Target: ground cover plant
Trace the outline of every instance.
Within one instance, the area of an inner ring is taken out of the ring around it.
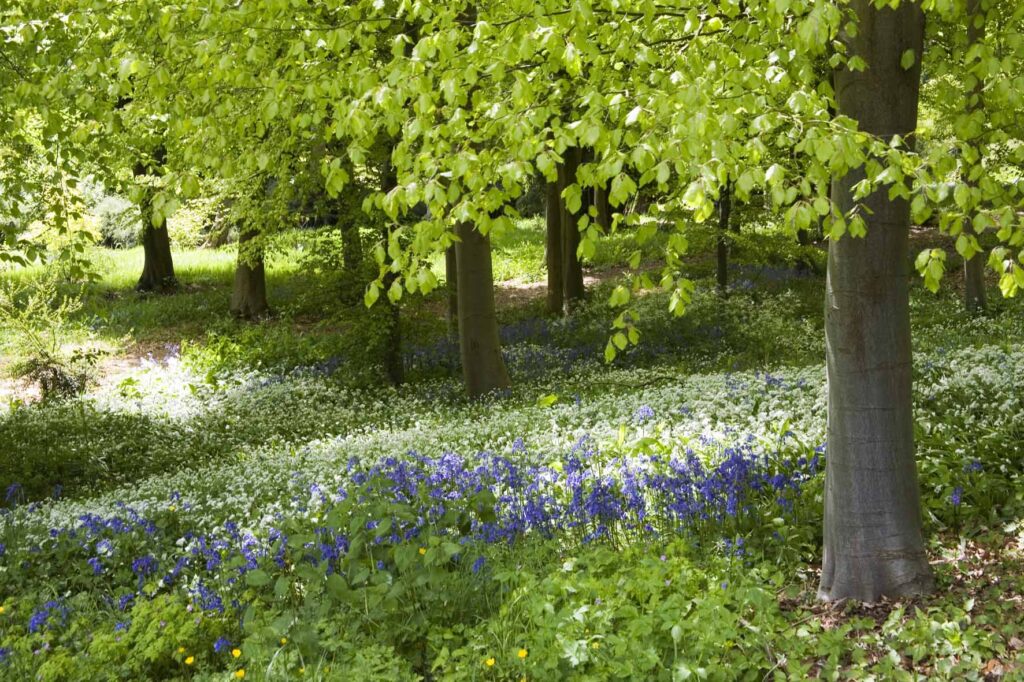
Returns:
[[[738,285],[729,300],[699,289],[690,317],[666,317],[661,301],[650,302],[649,341],[607,368],[600,359],[602,324],[595,310],[555,323],[512,309],[502,330],[506,358],[518,382],[509,394],[474,403],[458,396],[458,355],[438,351],[448,336],[406,351],[413,383],[383,392],[333,354],[307,365],[307,350],[259,367],[245,362],[258,345],[245,329],[145,360],[72,403],[10,407],[0,425],[9,448],[3,464],[3,664],[10,675],[50,679],[93,678],[420,679],[589,679],[927,675],[950,678],[1014,669],[1019,653],[1020,529],[1024,357],[1011,332],[1022,320],[1013,304],[987,318],[949,320],[949,298],[918,292],[914,324],[923,329],[916,362],[915,415],[924,506],[944,595],[934,600],[891,603],[871,609],[820,609],[811,595],[820,546],[825,400],[815,307],[798,305],[807,278],[780,278]],[[756,318],[744,312],[746,296],[763,301]],[[805,336],[778,340],[776,330],[801,328]],[[984,575],[999,578],[999,600]]]
[[[599,0],[207,2],[203,0],[23,0],[0,7],[0,679],[22,680],[511,680],[1024,679],[1024,308],[1023,6],[1010,0]]]

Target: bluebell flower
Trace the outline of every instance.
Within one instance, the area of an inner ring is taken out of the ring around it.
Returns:
[[[231,648],[231,644],[229,640],[222,636],[217,639],[214,643],[213,648],[216,653],[220,653]]]
[[[978,459],[974,459],[963,467],[963,471],[967,473],[977,473],[983,471],[983,465]]]
[[[22,487],[20,483],[14,482],[9,485],[6,490],[5,497],[5,501],[8,502],[14,501],[21,491]]]
[[[951,503],[955,507],[959,507],[962,501],[963,488],[960,486],[956,486],[950,496]]]
[[[8,648],[0,647],[0,664],[8,664],[10,656],[11,650]]]
[[[485,563],[485,557],[481,556],[476,559],[472,565],[471,569],[474,574],[478,573],[483,567]]]
[[[130,626],[130,621],[119,621],[115,623],[114,630],[115,632],[119,632],[128,630]]]
[[[655,416],[654,410],[649,405],[643,405],[636,410],[633,415],[633,421],[637,423],[643,423],[651,419]]]
[[[57,601],[52,600],[45,603],[42,608],[33,613],[29,622],[29,631],[32,633],[40,632],[43,628],[52,629],[66,625],[69,611],[64,605]]]
[[[103,568],[101,560],[97,557],[90,557],[87,562],[92,567],[94,575],[99,575],[103,572]]]

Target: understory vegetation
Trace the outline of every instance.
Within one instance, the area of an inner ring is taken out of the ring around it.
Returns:
[[[345,303],[314,313],[339,285],[328,277],[296,273],[299,250],[284,251],[268,272],[276,315],[258,324],[204,323],[202,301],[221,301],[230,287],[230,260],[210,251],[178,259],[192,289],[172,297],[116,296],[118,271],[83,289],[81,306],[65,316],[66,338],[107,348],[90,389],[78,398],[36,404],[13,398],[1,414],[0,669],[6,679],[604,680],[609,679],[967,679],[1021,674],[1024,621],[1024,393],[1024,312],[1017,301],[997,301],[986,317],[957,312],[953,295],[914,290],[915,432],[929,552],[938,583],[935,596],[867,605],[817,603],[814,595],[821,543],[826,401],[821,341],[820,278],[783,262],[764,266],[754,245],[736,262],[729,297],[718,296],[699,257],[693,304],[682,319],[667,314],[665,296],[652,290],[640,297],[643,341],[608,365],[600,358],[609,323],[602,307],[612,288],[597,265],[589,304],[563,320],[544,317],[535,296],[513,294],[534,273],[539,228],[528,221],[494,255],[499,278],[501,337],[514,388],[476,402],[461,395],[458,354],[430,298],[405,306],[403,351],[410,381],[400,388],[381,388],[372,324],[348,324]],[[309,277],[290,308],[284,300],[297,277]],[[5,327],[4,342],[14,349],[19,332]]]

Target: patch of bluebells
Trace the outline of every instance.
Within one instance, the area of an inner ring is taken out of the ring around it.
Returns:
[[[804,483],[819,472],[819,454],[789,459],[757,451],[753,437],[725,447],[708,437],[705,442],[714,453],[708,461],[689,449],[677,456],[651,455],[604,457],[589,437],[582,437],[557,461],[539,464],[520,437],[514,441],[510,457],[485,452],[469,458],[448,452],[433,458],[413,452],[367,466],[351,459],[346,468],[348,483],[329,493],[330,489],[295,473],[290,482],[294,506],[291,520],[280,514],[264,534],[256,534],[229,520],[207,535],[191,531],[168,538],[154,521],[123,504],[111,518],[85,513],[74,528],[54,529],[56,541],[83,555],[119,612],[127,612],[136,599],[180,586],[190,596],[193,607],[208,613],[242,612],[246,573],[262,568],[284,570],[304,563],[328,575],[352,569],[347,562],[353,530],[347,522],[338,528],[329,521],[335,508],[372,505],[380,517],[366,518],[361,529],[374,552],[373,567],[388,571],[392,559],[386,548],[433,535],[447,536],[457,543],[511,543],[530,535],[587,543],[598,542],[625,543],[681,534],[712,547],[724,535],[735,537],[764,519],[792,513]],[[34,632],[67,624],[68,609],[53,600],[34,613],[28,627]],[[460,553],[472,574],[483,572],[487,562],[473,551]],[[293,527],[307,525],[301,547],[295,547],[281,527]],[[722,545],[729,556],[741,556],[746,550],[740,538]],[[636,422],[654,418],[653,408],[637,409]],[[125,577],[135,577],[133,583],[117,585]]]
[[[963,466],[963,471],[966,473],[978,473],[982,472],[984,468],[979,459],[974,459]]]
[[[28,628],[30,633],[38,633],[46,629],[57,629],[66,625],[69,614],[69,609],[60,602],[55,600],[51,600],[44,603],[41,609],[34,612],[29,621]]]

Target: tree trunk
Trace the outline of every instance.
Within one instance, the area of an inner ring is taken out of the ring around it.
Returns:
[[[612,221],[612,212],[607,187],[600,185],[594,188],[594,201],[597,211],[596,222],[606,233],[610,230]]]
[[[562,208],[562,221],[563,295],[565,308],[571,314],[583,300],[585,295],[582,267],[577,251],[580,243],[580,234],[578,224],[580,214],[570,213],[563,197],[560,201]],[[578,148],[568,148],[565,153],[565,162],[559,168],[559,192],[563,191],[567,187],[576,182],[576,173],[582,159],[582,150]]]
[[[728,233],[730,225],[731,209],[731,188],[728,183],[722,189],[718,204],[719,214],[719,232],[717,242],[717,283],[719,292],[724,295],[727,293],[728,281],[728,256],[729,250]]]
[[[358,273],[361,265],[363,255],[361,237],[358,224],[352,221],[351,216],[341,215],[338,226],[342,236],[342,258],[344,270],[349,273]]]
[[[798,229],[796,235],[798,244],[805,250],[799,257],[796,263],[796,271],[802,273],[809,273],[814,271],[814,260],[806,251],[811,248],[813,243],[811,229]]]
[[[985,268],[985,258],[981,252],[964,261],[965,287],[965,306],[970,313],[983,313],[987,308],[984,274]],[[967,5],[968,29],[967,27],[968,45],[972,46],[983,42],[985,35],[984,13],[980,5],[980,0],[968,0]],[[978,79],[968,96],[968,113],[973,114],[983,108],[983,95],[984,81]],[[968,220],[964,230],[973,230],[973,221]],[[983,19],[975,24],[978,18]]]
[[[974,254],[970,259],[965,259],[964,263],[965,283],[965,304],[968,311],[972,313],[981,313],[987,309],[987,305],[984,274],[986,263],[983,254]]]
[[[546,190],[546,234],[547,310],[549,314],[560,315],[564,312],[562,237],[562,201],[559,195],[561,183],[547,183]]]
[[[404,362],[401,349],[401,320],[399,304],[385,298],[387,309],[384,324],[384,334],[385,340],[383,361],[389,381],[396,386],[404,383]],[[397,185],[397,178],[389,157],[385,159],[382,171],[382,189],[386,194]],[[388,292],[398,276],[390,270],[384,277],[382,282],[384,292]],[[381,233],[385,248],[389,241],[390,233],[387,216],[382,216],[383,223]]]
[[[819,595],[823,600],[853,599],[865,601],[923,593],[932,589],[932,575],[923,544],[919,492],[914,456],[911,383],[911,341],[908,282],[909,204],[903,199],[890,200],[884,186],[863,201],[868,228],[866,238],[845,237],[830,243],[826,296],[826,351],[828,390],[828,444],[825,485],[823,562]],[[838,71],[836,76],[839,113],[853,118],[863,130],[888,138],[912,133],[916,127],[924,20],[919,4],[901,3],[898,9],[875,10],[871,0],[853,0],[851,4],[860,19],[857,36],[844,35],[852,54],[864,58],[869,66],[864,72]],[[854,208],[853,185],[865,177],[862,168],[833,183],[833,199],[843,213]],[[903,70],[900,57],[909,49],[916,53],[915,66]]]
[[[140,205],[143,226],[142,233],[142,240],[144,255],[144,268],[136,287],[137,292],[159,292],[164,293],[174,291],[177,287],[166,220],[158,227],[153,224],[151,198],[148,190]]]
[[[496,390],[510,387],[510,379],[501,352],[494,298],[493,277],[489,237],[480,234],[470,222],[459,223],[457,230],[460,241],[456,243],[459,330],[460,350],[464,381],[467,393],[472,399]]]
[[[252,247],[251,242],[258,236],[253,230],[242,230],[239,237],[238,252],[232,295],[230,301],[230,310],[233,315],[248,320],[257,319],[269,313],[266,291],[265,269],[262,246]]]
[[[454,243],[445,250],[445,265],[447,300],[447,323],[449,336],[456,337],[458,333],[458,272],[456,247]]]

